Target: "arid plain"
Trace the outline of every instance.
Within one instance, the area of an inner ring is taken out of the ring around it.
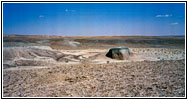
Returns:
[[[3,96],[6,97],[185,97],[185,37],[163,37],[141,36],[84,36],[74,37],[52,36],[30,36],[8,35],[3,36]],[[109,49],[115,47],[128,47],[132,54],[128,59],[122,60],[116,60],[105,56]]]

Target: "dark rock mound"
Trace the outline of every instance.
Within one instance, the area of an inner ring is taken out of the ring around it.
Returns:
[[[106,55],[106,56],[111,58],[114,59],[121,60],[128,59],[128,58],[130,55],[131,54],[129,49],[126,47],[122,47],[118,48],[111,48],[107,54]]]

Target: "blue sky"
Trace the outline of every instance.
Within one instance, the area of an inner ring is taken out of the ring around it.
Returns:
[[[102,35],[185,35],[185,3],[3,3],[3,34],[33,35],[54,35],[77,36],[83,36],[87,35],[91,36]]]

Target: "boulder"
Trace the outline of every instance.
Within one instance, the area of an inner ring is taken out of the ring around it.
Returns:
[[[107,54],[106,55],[106,56],[111,58],[114,59],[121,60],[128,59],[131,53],[130,52],[129,48],[125,47],[120,47],[118,48],[111,48]]]

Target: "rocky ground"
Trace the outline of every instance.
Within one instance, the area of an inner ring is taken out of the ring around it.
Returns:
[[[86,64],[72,65],[62,66],[50,68],[34,69],[20,70],[5,70],[3,76],[3,96],[8,97],[6,96],[15,97],[151,97],[149,96],[156,97],[185,97],[185,60],[176,60],[172,61],[164,60],[162,61],[149,61],[133,62],[129,62],[105,64]]]
[[[3,42],[3,96],[6,97],[151,97],[185,97],[185,49],[184,38],[180,37],[107,37],[51,37],[43,36],[45,37],[35,36],[5,36]],[[110,47],[128,46],[132,54],[128,59],[122,60],[117,60],[109,58],[105,56]]]

